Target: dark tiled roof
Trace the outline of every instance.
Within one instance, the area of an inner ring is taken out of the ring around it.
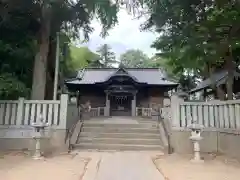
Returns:
[[[162,71],[157,68],[125,68],[129,75],[136,78],[137,81],[141,83],[146,83],[152,85],[177,85],[177,83],[166,80],[166,76]],[[70,80],[65,81],[68,84],[92,84],[106,81],[106,80],[118,70],[118,68],[87,68],[78,72],[78,77],[75,78]]]
[[[211,78],[209,78],[203,81],[195,88],[190,91],[190,93],[192,93],[197,92],[210,87],[212,83],[213,84],[217,85],[217,86],[225,83],[227,79],[228,75],[228,72],[226,70],[222,70],[222,71],[214,73]],[[235,71],[234,76],[236,77],[240,77],[240,73],[239,73]]]

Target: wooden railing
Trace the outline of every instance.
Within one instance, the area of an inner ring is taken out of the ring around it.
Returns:
[[[95,117],[104,116],[105,107],[98,107],[96,108],[91,108],[90,113],[90,117]]]
[[[147,117],[151,117],[152,115],[152,108],[146,108],[140,107],[136,107],[136,116]]]

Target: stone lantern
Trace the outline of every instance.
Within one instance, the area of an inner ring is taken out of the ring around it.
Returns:
[[[41,139],[43,139],[45,137],[44,130],[48,125],[48,123],[46,123],[43,121],[44,119],[42,114],[40,114],[37,122],[33,123],[32,126],[34,129],[34,133],[33,138],[36,142],[35,153],[33,157],[33,159],[34,159],[38,160],[43,158],[41,152]]]
[[[195,162],[203,162],[203,161],[200,156],[200,147],[199,140],[200,142],[203,138],[202,136],[201,138],[201,133],[204,127],[202,126],[204,125],[197,124],[195,121],[194,123],[188,126],[188,127],[191,131],[191,137],[190,135],[189,139],[192,140],[193,144],[193,148],[194,154],[193,159],[190,161]]]

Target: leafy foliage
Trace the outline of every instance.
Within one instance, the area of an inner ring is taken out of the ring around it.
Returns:
[[[176,0],[172,1],[156,0],[148,0],[144,2],[145,8],[149,14],[149,18],[142,28],[147,29],[152,29],[158,33],[159,33],[159,38],[154,42],[153,47],[160,51],[158,55],[164,59],[167,59],[168,63],[173,67],[175,72],[185,73],[189,72],[193,75],[202,77],[203,79],[208,77],[215,71],[221,68],[227,69],[229,73],[229,86],[226,88],[231,89],[232,73],[234,69],[233,61],[235,61],[236,53],[233,57],[233,53],[239,48],[239,37],[240,28],[239,24],[240,20],[240,2],[233,0],[227,1],[197,0],[193,1],[189,0]],[[232,93],[230,89],[228,92],[230,98]]]
[[[30,89],[26,87],[26,85],[14,76],[11,74],[4,73],[6,74],[0,74],[0,95],[1,99],[5,100],[10,99],[18,99],[19,95],[21,97],[25,97],[29,95]]]
[[[136,67],[140,68],[149,67],[150,63],[150,58],[140,50],[131,49],[120,55],[120,60],[121,64],[122,64],[126,67],[132,68]]]
[[[45,62],[44,66],[33,69],[38,72],[39,77],[44,77],[47,72],[46,78],[54,75],[55,58],[56,48],[56,32],[61,31],[64,37],[61,37],[61,49],[60,76],[65,76],[73,71],[76,66],[76,57],[70,58],[70,52],[75,50],[68,45],[71,38],[79,38],[79,30],[84,31],[83,38],[88,40],[89,34],[94,30],[91,26],[91,20],[96,17],[101,23],[103,28],[102,33],[103,36],[107,35],[108,30],[117,23],[117,19],[118,5],[113,3],[109,0],[80,0],[74,1],[64,0],[60,1],[44,0],[43,1],[27,0],[18,1],[12,0],[0,1],[0,30],[1,34],[0,47],[0,63],[1,77],[0,82],[3,86],[11,89],[2,88],[0,98],[4,98],[7,97],[11,99],[13,94],[15,94],[14,98],[23,95],[29,96],[29,89],[32,83],[33,66],[34,62],[34,56],[36,56],[35,63],[41,61]],[[34,79],[36,85],[38,83],[43,79]],[[47,84],[51,84],[53,79],[54,78],[49,78]],[[44,91],[44,87],[37,89]],[[83,66],[85,62],[81,61],[79,61],[84,63],[79,66]],[[45,91],[52,91],[51,88]],[[43,47],[44,51],[39,50]],[[45,49],[49,47],[49,51]],[[38,58],[42,56],[42,60]],[[87,62],[89,57],[86,58]],[[91,54],[90,52],[86,54]],[[25,90],[23,94],[23,89]]]
[[[28,3],[20,5],[16,2],[17,3],[10,3],[9,6],[10,9],[3,8],[6,4],[0,3],[1,12],[0,15],[0,30],[1,34],[0,47],[0,92],[0,99],[15,99],[21,96],[29,96],[29,89],[31,88],[33,59],[36,51],[35,31],[38,27],[38,24],[34,17],[28,15],[35,9],[34,4]],[[30,10],[32,11],[27,11],[26,9]]]
[[[73,71],[80,70],[78,69],[84,68],[88,66],[91,66],[91,63],[99,59],[99,55],[96,54],[91,51],[86,47],[82,47],[70,46],[71,60],[68,62],[70,67],[72,70]]]

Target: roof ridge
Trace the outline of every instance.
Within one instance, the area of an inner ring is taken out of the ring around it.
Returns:
[[[82,79],[85,73],[86,69],[84,67],[83,69],[79,70],[76,77],[78,79]]]
[[[159,71],[159,68],[123,68],[127,71]],[[85,71],[116,71],[120,68],[84,68]],[[83,70],[84,69],[79,69],[78,72]]]
[[[107,69],[120,69],[118,67],[114,68],[116,67],[105,67],[101,68],[95,67],[87,67],[84,69],[100,69],[98,70]],[[124,69],[138,69],[136,70],[140,69],[138,70],[145,69],[160,69],[156,67],[157,68],[153,67],[139,68],[135,67],[127,68],[129,67],[124,67]]]

